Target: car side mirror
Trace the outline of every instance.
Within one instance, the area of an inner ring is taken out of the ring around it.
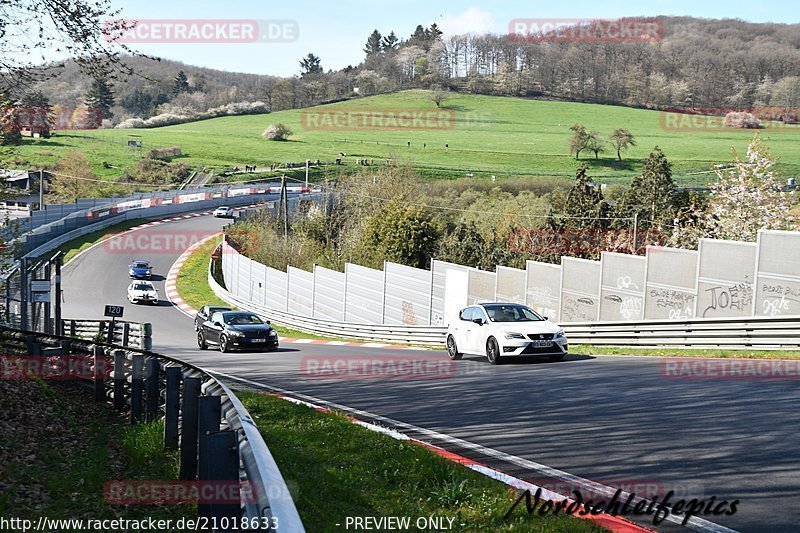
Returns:
[[[213,325],[217,327],[221,327],[221,323],[217,322],[213,322]]]
[[[272,323],[268,320],[267,320],[264,322],[268,325],[269,325]]]
[[[543,316],[543,318],[546,322],[548,319],[548,317],[547,316]]]
[[[473,322],[479,325],[480,326],[482,326],[484,322],[482,318],[475,318],[474,317]]]

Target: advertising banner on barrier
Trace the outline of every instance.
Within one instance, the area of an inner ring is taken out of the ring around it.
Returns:
[[[195,193],[191,194],[186,194],[180,195],[176,197],[176,203],[188,203],[201,201],[206,199],[207,195],[206,193]]]
[[[227,196],[230,197],[243,196],[248,195],[252,193],[252,189],[250,188],[241,188],[239,189],[232,189],[228,190],[228,192]]]
[[[151,199],[142,199],[138,200],[134,200],[120,203],[116,205],[117,212],[123,212],[136,209],[140,209],[147,208],[151,207],[153,200]]]

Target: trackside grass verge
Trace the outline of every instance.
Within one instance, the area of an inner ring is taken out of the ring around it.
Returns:
[[[176,519],[196,516],[196,506],[190,505],[116,505],[104,501],[104,485],[111,480],[175,480],[178,476],[178,454],[164,451],[161,445],[162,424],[156,423],[130,426],[126,416],[116,413],[109,405],[93,403],[91,392],[73,382],[48,382],[38,379],[20,380],[4,380],[0,388],[0,481],[0,516],[33,520],[34,525],[40,516],[55,519],[109,519],[120,518],[140,520],[150,517],[157,519]],[[58,531],[71,531],[70,527],[63,527]]]
[[[661,348],[618,347],[610,346],[574,345],[570,347],[570,353],[588,355],[627,355],[648,356],[681,357],[727,358],[750,359],[783,359],[800,358],[800,351],[792,350],[764,350],[730,349],[721,348],[717,349],[701,349],[665,347]]]
[[[337,414],[321,413],[309,407],[295,404],[273,396],[250,392],[236,393],[256,421],[287,483],[307,531],[323,532],[344,530],[348,517],[409,517],[412,531],[418,518],[453,519],[448,531],[516,531],[579,532],[604,530],[592,523],[567,516],[541,516],[518,509],[504,522],[503,517],[516,499],[507,486],[436,455],[425,448],[370,431]]]
[[[63,263],[65,264],[73,258],[79,253],[99,242],[118,233],[128,230],[145,222],[148,219],[136,219],[122,222],[111,226],[104,229],[95,231],[68,242],[56,249],[65,253]]]

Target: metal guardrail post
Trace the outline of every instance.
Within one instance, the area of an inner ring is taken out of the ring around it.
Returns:
[[[61,355],[66,356],[70,355],[71,351],[71,342],[68,340],[60,340],[59,343],[60,347]]]
[[[184,378],[183,383],[183,397],[181,413],[180,458],[180,480],[194,480],[197,474],[198,448],[198,404],[200,393],[201,383],[199,378]]]
[[[107,337],[106,342],[109,344],[114,344],[114,336],[116,324],[114,320],[112,318],[112,321],[108,324]]]
[[[239,451],[235,431],[228,430],[224,431],[212,432],[206,436],[206,456],[201,458],[201,465],[207,461],[206,471],[209,480],[213,480],[219,483],[224,483],[226,487],[240,486],[239,481]],[[233,523],[236,518],[241,516],[241,506],[239,502],[222,503],[217,501],[207,506],[207,512],[206,516],[216,518],[216,523],[224,523],[226,519]],[[233,490],[226,490],[222,493],[232,496]],[[200,506],[198,506],[198,516],[204,516],[199,514]],[[251,490],[254,484],[250,483]]]
[[[160,399],[159,388],[161,369],[159,361],[155,358],[147,358],[146,365],[145,390],[145,419],[148,421],[153,421],[157,419],[159,414],[159,403]]]
[[[179,431],[180,393],[181,371],[180,367],[167,367],[165,372],[166,376],[165,407],[164,430],[164,446],[166,449],[177,450],[179,445]]]
[[[116,410],[123,410],[125,406],[125,371],[124,367],[125,359],[125,352],[121,350],[115,350],[113,354],[113,405]]]
[[[106,402],[106,380],[108,363],[105,352],[104,347],[95,345],[93,348],[94,370],[94,398],[95,402]]]
[[[198,454],[199,459],[198,468],[198,479],[202,481],[212,480],[208,472],[209,466],[213,459],[209,454],[208,446],[209,434],[220,431],[221,413],[221,400],[220,396],[204,396],[199,398],[198,407],[198,433],[199,437]],[[210,516],[210,502],[206,502],[202,503],[198,502],[197,510],[199,516]]]
[[[75,337],[76,335],[76,321],[74,320],[70,320],[70,324],[69,335],[71,337]]]
[[[144,350],[152,350],[152,323],[139,323],[140,333],[140,348]]]
[[[121,344],[124,346],[128,346],[129,344],[129,340],[130,324],[126,322],[123,325],[122,340]]]
[[[135,425],[143,420],[143,400],[144,378],[144,356],[140,355],[133,355],[132,360],[130,414],[130,421],[131,425]]]

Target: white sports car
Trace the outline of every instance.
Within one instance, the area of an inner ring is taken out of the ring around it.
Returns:
[[[144,302],[158,305],[159,299],[158,291],[150,281],[133,281],[128,287],[126,296],[131,303],[140,303]]]
[[[466,307],[460,311],[458,319],[449,325],[446,339],[448,354],[454,360],[460,359],[463,354],[485,355],[491,364],[500,364],[503,358],[528,355],[545,357],[555,361],[561,360],[568,354],[568,342],[561,328],[524,305],[508,303],[484,303]]]

